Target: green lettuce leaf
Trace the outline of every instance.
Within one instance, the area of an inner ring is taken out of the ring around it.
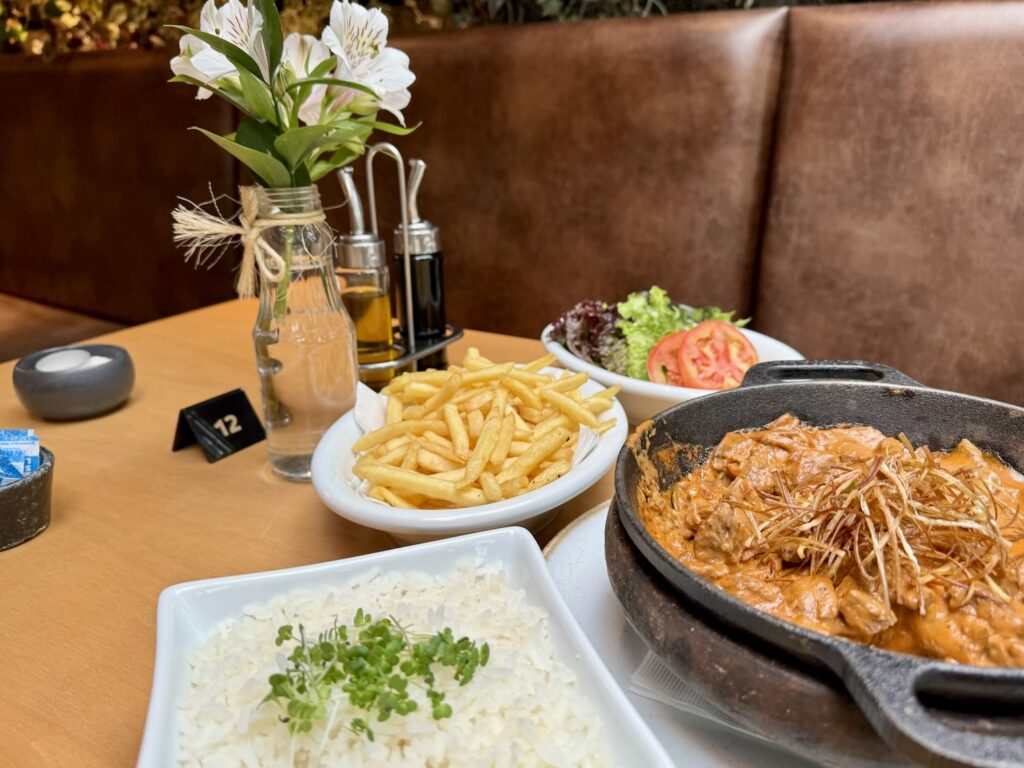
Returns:
[[[648,380],[646,362],[652,348],[664,336],[677,331],[688,330],[704,320],[723,320],[739,327],[745,325],[750,319],[732,320],[733,312],[725,312],[715,307],[693,308],[673,303],[665,290],[655,285],[649,291],[631,293],[626,300],[616,305],[621,317],[617,326],[622,332],[626,342],[625,374],[634,378]]]

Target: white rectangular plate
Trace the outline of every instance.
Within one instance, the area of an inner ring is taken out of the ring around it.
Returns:
[[[550,618],[550,632],[559,660],[575,672],[582,693],[591,700],[601,717],[615,764],[622,766],[670,767],[673,763],[594,651],[551,580],[542,553],[531,535],[523,528],[505,528],[338,561],[290,569],[192,582],[169,587],[161,594],[158,607],[156,659],[152,692],[138,764],[140,768],[169,768],[177,765],[176,704],[186,687],[189,675],[188,656],[222,620],[240,616],[244,606],[264,602],[293,590],[345,584],[358,574],[375,567],[385,572],[414,570],[440,574],[451,573],[457,561],[476,556],[488,563],[501,563],[512,589],[524,589],[527,601],[544,609]]]

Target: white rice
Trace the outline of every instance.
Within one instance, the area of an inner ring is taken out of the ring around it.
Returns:
[[[189,685],[178,706],[179,765],[211,768],[270,766],[425,766],[431,768],[443,766],[595,766],[609,764],[607,748],[596,709],[579,692],[574,673],[556,658],[545,611],[526,602],[523,591],[510,588],[501,567],[462,562],[450,576],[440,577],[419,572],[381,573],[375,569],[341,586],[294,592],[263,605],[246,607],[242,618],[223,621],[190,659]],[[417,633],[432,634],[450,625],[456,638],[465,636],[490,646],[490,659],[467,686],[458,686],[447,669],[436,665],[438,690],[444,691],[454,714],[436,722],[422,693],[418,710],[381,723],[342,699],[331,733],[325,734],[325,722],[317,723],[309,734],[294,736],[278,718],[282,710],[274,703],[259,704],[269,690],[268,677],[285,667],[284,653],[294,645],[274,646],[278,625],[302,623],[311,637],[335,622],[349,623],[359,607],[378,617],[389,613]],[[366,717],[374,731],[375,742],[341,727],[356,717]]]

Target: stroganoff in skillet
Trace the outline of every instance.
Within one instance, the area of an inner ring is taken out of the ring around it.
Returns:
[[[654,538],[689,569],[752,606],[802,627],[896,651],[976,665],[1024,667],[1024,523],[1021,519],[1024,477],[965,439],[952,451],[938,452],[866,426],[809,427],[788,413],[760,430],[727,433],[705,462],[662,492],[655,467],[644,460],[639,516]]]

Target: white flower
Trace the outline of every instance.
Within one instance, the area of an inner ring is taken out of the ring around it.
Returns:
[[[234,44],[249,54],[256,62],[265,80],[269,80],[268,59],[261,35],[263,18],[252,2],[248,7],[239,0],[229,0],[218,9],[215,0],[207,0],[202,10],[200,18],[200,30],[217,36]],[[224,78],[238,76],[236,67],[225,55],[214,50],[194,35],[184,35],[180,41],[180,55],[171,60],[171,69],[175,74],[188,76],[206,84],[215,85]],[[200,88],[196,98],[207,98],[211,92],[204,88]]]
[[[369,9],[346,0],[335,0],[331,9],[329,26],[323,31],[322,40],[338,58],[339,64],[335,78],[357,82],[371,89],[377,94],[379,107],[391,112],[404,126],[404,118],[400,111],[410,102],[409,86],[416,80],[410,69],[408,56],[399,50],[387,47],[388,21],[379,9]],[[341,92],[330,106],[335,109],[354,100],[360,93],[349,89]]]
[[[284,40],[281,65],[290,70],[295,79],[304,79],[310,76],[311,72],[324,61],[332,57],[331,50],[314,36],[291,33]],[[326,85],[316,85],[311,88],[309,95],[300,107],[298,113],[301,120],[308,125],[317,124],[321,115],[322,103],[327,89]]]

